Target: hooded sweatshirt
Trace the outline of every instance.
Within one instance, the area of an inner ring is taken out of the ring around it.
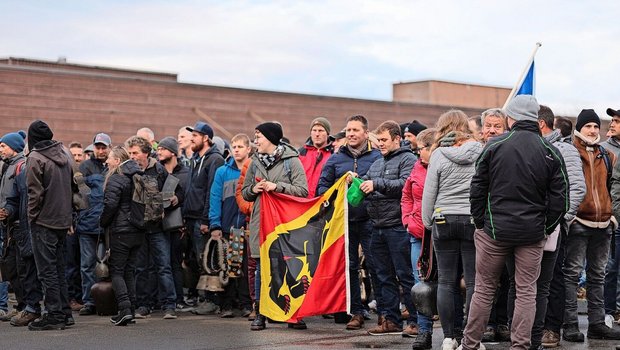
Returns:
[[[28,189],[28,214],[30,222],[51,229],[70,229],[72,222],[72,170],[70,160],[61,143],[53,140],[46,140],[36,144],[28,156],[26,163],[26,174]]]
[[[475,163],[482,151],[483,147],[479,142],[467,142],[457,147],[439,147],[433,153],[429,161],[428,171],[424,188],[422,203],[422,219],[425,227],[430,228],[432,224],[432,217],[434,210],[440,208],[443,215],[471,215],[469,197],[471,180],[475,172]]]

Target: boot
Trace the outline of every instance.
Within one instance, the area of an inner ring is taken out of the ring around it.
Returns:
[[[572,342],[584,342],[584,337],[583,333],[580,332],[577,324],[568,324],[570,325],[565,325],[563,331],[563,338],[565,341]]]
[[[616,340],[620,340],[620,330],[612,328],[607,327],[604,322],[597,324],[589,325],[587,335],[588,339],[601,339]]]
[[[256,312],[256,316],[254,320],[252,321],[251,326],[251,330],[257,331],[266,329],[266,318],[264,315],[260,314],[259,304],[260,303],[256,302],[256,309],[255,307]]]

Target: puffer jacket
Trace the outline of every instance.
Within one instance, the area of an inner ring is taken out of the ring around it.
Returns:
[[[77,234],[99,235],[102,231],[99,222],[100,216],[103,209],[103,186],[107,168],[106,164],[94,156],[80,164],[79,171],[83,175],[85,184],[89,187],[90,191],[88,198],[89,205],[87,209],[80,210],[77,214],[75,230]]]
[[[611,220],[616,227],[615,217],[612,221],[612,203],[610,194],[607,188],[607,169],[599,148],[599,144],[588,144],[578,136],[578,132],[576,130],[573,139],[573,143],[579,153],[582,162],[587,192],[576,213],[576,220],[586,226],[596,228],[607,228]],[[616,158],[613,153],[608,152],[612,164],[615,164]]]
[[[129,220],[129,214],[131,210],[132,192],[132,178],[134,174],[141,173],[139,165],[134,160],[129,160],[122,163],[120,166],[121,173],[112,174],[109,178],[104,190],[103,208],[100,220],[100,226],[104,228],[109,228],[110,234],[131,233],[141,232]]]
[[[28,155],[26,163],[26,176],[28,188],[28,216],[30,222],[50,229],[62,230],[71,228],[72,222],[72,200],[73,194],[71,161],[60,142],[49,140],[37,143]]]
[[[476,163],[476,172],[472,179],[470,191],[471,212],[476,228],[483,228],[485,233],[495,240],[515,244],[526,245],[539,242],[552,232],[561,221],[569,207],[569,185],[563,160],[559,151],[541,136],[538,124],[533,121],[522,120],[513,124],[510,132],[493,138],[486,145]]]
[[[472,178],[475,172],[475,163],[482,152],[482,146],[479,142],[471,141],[456,147],[439,147],[431,154],[422,202],[422,219],[425,226],[430,229],[432,225],[432,217],[435,210],[440,208],[442,214],[461,215],[470,215],[469,191]]]
[[[422,239],[424,234],[424,226],[422,220],[422,202],[423,194],[427,172],[427,169],[419,159],[415,164],[413,169],[410,175],[407,179],[404,186],[401,202],[402,221],[408,232],[415,238]]]
[[[562,135],[559,130],[554,130],[554,131],[544,136],[544,138],[558,149],[563,157],[567,172],[570,188],[570,199],[569,208],[563,219],[567,222],[573,220],[577,212],[578,208],[585,196],[586,192],[586,188],[583,170],[582,162],[578,151],[571,143],[563,141]]]
[[[241,228],[245,223],[245,216],[240,211],[235,199],[235,191],[238,179],[240,175],[240,170],[237,166],[234,158],[230,157],[230,159],[222,166],[217,169],[213,183],[211,187],[209,221],[210,219],[210,231],[217,230],[221,230],[225,233],[229,233],[231,228]]]
[[[260,258],[259,240],[260,214],[260,202],[261,198],[260,193],[254,193],[253,188],[257,182],[257,178],[266,180],[275,183],[277,186],[275,191],[299,197],[306,197],[308,193],[306,177],[303,167],[298,157],[298,152],[290,145],[284,144],[285,150],[278,162],[268,169],[265,168],[262,162],[258,159],[258,154],[254,154],[250,165],[246,174],[242,191],[243,198],[247,201],[254,201],[250,223],[250,233],[249,244],[252,258]],[[285,170],[288,166],[289,171]]]
[[[605,141],[601,142],[600,145],[610,152],[614,154],[617,159],[620,154],[620,143],[615,138],[611,137]]]
[[[337,180],[349,171],[356,172],[361,178],[367,173],[371,166],[377,159],[381,158],[381,154],[378,150],[371,147],[370,142],[368,142],[366,147],[362,153],[357,157],[353,155],[347,146],[341,147],[339,152],[331,156],[323,168],[317,187],[317,195],[321,195],[327,191]],[[367,201],[363,201],[358,207],[349,206],[349,213],[348,220],[351,222],[359,222],[369,220],[367,209]]]
[[[409,176],[415,163],[416,159],[409,146],[405,146],[391,152],[374,162],[367,173],[363,178],[365,180],[372,180],[373,184],[373,191],[367,195],[368,206],[367,210],[374,228],[383,228],[399,226],[403,226],[400,206],[402,191],[406,180]]]
[[[323,167],[333,153],[334,149],[332,145],[334,139],[329,135],[327,144],[322,148],[316,148],[313,144],[311,138],[308,138],[304,146],[298,149],[299,157],[305,171],[308,184],[308,198],[314,198]]]

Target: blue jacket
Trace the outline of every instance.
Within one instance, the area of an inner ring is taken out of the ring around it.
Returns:
[[[201,220],[201,224],[209,225],[209,212],[210,190],[217,168],[224,164],[224,160],[214,145],[201,157],[196,153],[192,156],[188,184],[185,190],[185,202],[183,208],[184,218]]]
[[[365,175],[375,161],[382,157],[380,152],[376,149],[372,149],[368,143],[368,146],[358,158],[355,158],[349,150],[347,146],[341,146],[339,152],[332,155],[324,166],[317,187],[317,195],[323,194],[341,177],[349,171],[356,172],[361,177]],[[369,218],[366,208],[367,204],[365,200],[361,205],[357,207],[349,206],[349,221],[356,222],[368,220]]]
[[[105,164],[91,155],[91,158],[85,161],[80,165],[79,170],[82,174],[86,184],[90,189],[90,193],[88,197],[89,205],[87,209],[79,211],[77,215],[75,230],[77,234],[84,234],[97,235],[103,232],[99,224],[101,214],[103,210],[103,200],[104,194],[103,187],[107,168]]]
[[[224,232],[229,233],[231,227],[240,228],[245,224],[245,216],[240,211],[235,198],[235,193],[237,182],[240,176],[240,170],[237,166],[232,156],[225,164],[217,169],[215,175],[214,180],[211,187],[209,212],[210,230],[220,229]]]

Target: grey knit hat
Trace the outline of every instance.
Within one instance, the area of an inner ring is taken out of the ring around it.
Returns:
[[[531,95],[517,95],[511,100],[505,110],[506,115],[510,118],[516,121],[526,120],[531,121],[538,122],[538,112],[540,108],[538,103],[536,99]]]
[[[161,139],[158,144],[157,146],[160,147],[164,148],[168,150],[176,155],[178,155],[178,144],[176,139],[172,137],[166,137],[162,139]]]

